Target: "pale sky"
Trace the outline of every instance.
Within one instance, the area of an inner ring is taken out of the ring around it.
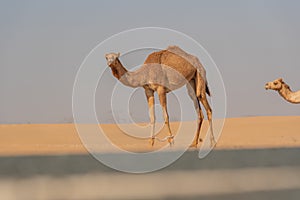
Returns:
[[[99,43],[114,34],[133,28],[149,26],[161,27],[173,29],[191,36],[207,50],[219,68],[224,81],[227,95],[227,117],[263,116],[284,115],[300,115],[300,107],[283,101],[274,91],[264,91],[264,84],[279,77],[283,77],[293,90],[300,90],[300,62],[299,58],[300,50],[300,1],[263,0],[245,1],[236,0],[184,1],[116,1],[76,1],[72,0],[64,1],[14,1],[8,0],[0,2],[0,90],[1,94],[0,107],[0,123],[63,123],[72,121],[72,90],[77,70],[87,54]],[[135,117],[145,118],[145,112],[138,110]],[[109,122],[109,116],[102,121]],[[99,55],[99,59],[104,59],[103,55]]]

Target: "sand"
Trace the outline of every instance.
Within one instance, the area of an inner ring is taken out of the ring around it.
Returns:
[[[0,125],[0,156],[35,155],[49,155],[72,154],[84,154],[88,153],[81,141],[74,124],[27,124],[5,125]],[[229,118],[225,120],[224,128],[217,144],[216,149],[245,149],[268,148],[300,147],[300,116],[282,116],[278,117],[258,117],[236,118]],[[110,124],[100,125],[105,132],[107,137],[118,147],[125,150],[135,152],[143,152],[152,151],[163,147],[168,146],[167,142],[156,142],[153,148],[149,146],[149,142],[147,138],[140,139],[129,136],[123,133],[116,125]],[[175,140],[175,144],[173,148],[184,148],[181,144],[184,140]],[[202,136],[207,130],[208,121],[205,121],[201,132]],[[173,132],[178,129],[178,121],[171,124]],[[158,135],[162,138],[166,135],[166,131],[162,130]],[[196,122],[183,122],[186,126],[190,126]],[[102,142],[94,140],[95,145]],[[109,151],[109,148],[105,150]]]

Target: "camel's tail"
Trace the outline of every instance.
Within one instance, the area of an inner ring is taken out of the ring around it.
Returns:
[[[209,89],[207,81],[206,82],[205,86],[206,84],[206,92],[210,97],[211,95],[211,93]]]

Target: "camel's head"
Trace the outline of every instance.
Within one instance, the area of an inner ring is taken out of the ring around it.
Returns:
[[[116,62],[120,55],[120,53],[107,53],[109,54],[105,54],[105,57],[107,61],[107,65],[111,67],[112,66],[116,64]]]
[[[265,88],[266,90],[270,89],[275,90],[280,90],[282,87],[284,83],[283,79],[281,78],[279,78],[271,82],[266,83]]]

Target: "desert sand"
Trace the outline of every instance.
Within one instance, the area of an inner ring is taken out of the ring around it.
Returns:
[[[88,153],[81,141],[74,124],[21,124],[4,125],[0,125],[0,156],[21,155],[50,155],[73,154],[84,154]],[[234,118],[229,118],[225,120],[224,128],[217,144],[216,149],[245,149],[268,148],[300,147],[300,116],[281,116],[277,117],[256,117]],[[156,142],[153,148],[149,146],[149,142],[147,138],[140,139],[129,136],[125,134],[114,124],[105,124],[100,126],[105,131],[106,135],[114,144],[120,148],[128,151],[139,152],[151,151],[168,145],[167,142]],[[205,120],[201,134],[202,138],[206,132],[208,123]],[[175,140],[175,145],[171,148],[181,148],[181,140]],[[178,122],[172,122],[171,127],[173,131],[178,129]],[[164,136],[164,130],[159,135],[162,139]],[[183,122],[188,126],[194,122]]]
[[[198,159],[198,152],[193,150],[185,152],[181,158],[166,168],[155,172],[136,175],[124,173],[120,173],[101,164],[88,153],[81,141],[74,124],[46,124],[0,125],[0,193],[2,199],[43,199],[47,200],[60,199],[209,199],[213,200],[252,199],[299,199],[300,191],[300,164],[299,160],[300,144],[300,116],[291,116],[287,117],[254,117],[226,119],[223,131],[213,152],[204,159]],[[194,132],[184,132],[184,137],[180,138],[178,133],[175,138],[175,144],[170,149],[167,142],[156,142],[153,148],[149,146],[147,130],[137,134],[144,138],[140,139],[124,134],[116,125],[106,124],[100,126],[105,132],[108,139],[118,147],[128,151],[139,152],[151,151],[163,147],[168,150],[184,148],[183,144],[188,136],[193,136]],[[111,151],[106,146],[105,141],[92,138],[92,142],[103,147],[103,151]],[[182,123],[188,130],[192,130],[194,122],[186,122]],[[178,129],[179,123],[174,121],[171,125],[174,133]],[[202,138],[207,130],[207,121],[205,121],[201,134]],[[85,135],[89,137],[93,131],[88,124]],[[163,139],[167,131],[163,130],[157,135]],[[123,157],[123,153],[113,155]]]

